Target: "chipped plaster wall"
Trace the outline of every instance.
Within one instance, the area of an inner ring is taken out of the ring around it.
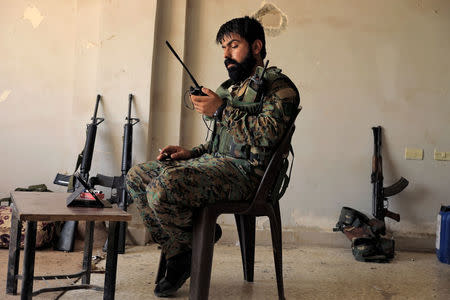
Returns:
[[[105,174],[120,174],[120,166],[122,151],[122,143],[123,127],[128,107],[128,97],[130,93],[134,95],[132,117],[140,118],[140,122],[133,127],[133,162],[136,163],[147,159],[147,151],[150,108],[150,94],[156,7],[156,1],[135,0],[129,1],[102,1],[102,7],[99,19],[99,35],[94,44],[98,52],[96,75],[96,90],[90,100],[94,100],[95,94],[99,93],[103,95],[102,112],[105,117],[105,124],[99,125],[98,136],[95,153],[95,162],[92,167],[97,172],[101,172]],[[92,109],[86,102],[82,102],[82,106],[87,107],[90,114]]]
[[[285,227],[317,229],[330,232],[337,220],[341,207],[345,205],[371,213],[371,189],[370,178],[373,141],[371,126],[383,125],[383,149],[385,185],[391,184],[402,175],[411,182],[405,191],[391,198],[390,209],[401,214],[401,223],[388,222],[396,233],[407,235],[434,234],[435,220],[441,203],[450,204],[450,163],[433,161],[434,148],[450,151],[450,94],[449,90],[450,74],[450,38],[450,2],[445,0],[360,1],[270,0],[287,15],[288,28],[276,37],[267,37],[268,57],[271,64],[281,67],[300,88],[303,109],[299,117],[293,143],[296,155],[291,185],[282,201],[282,219]],[[193,0],[188,3],[186,56],[191,69],[200,83],[214,89],[226,78],[221,49],[214,42],[216,32],[221,24],[234,17],[252,14],[260,7],[262,1],[219,1]],[[204,141],[206,130],[198,114],[184,111],[183,135],[185,144],[194,145]],[[403,159],[405,146],[423,148],[426,155],[423,161]],[[231,225],[235,220],[226,217],[221,221]],[[266,220],[260,219],[259,226],[264,229]]]
[[[447,57],[450,49],[450,3],[444,0],[352,1],[277,0],[272,2],[287,15],[287,28],[278,35],[267,37],[268,60],[283,69],[300,88],[303,107],[293,141],[296,152],[292,183],[282,202],[284,228],[329,231],[336,221],[341,207],[347,205],[367,212],[371,210],[371,186],[369,182],[372,150],[371,126],[380,124],[384,127],[383,148],[385,183],[389,184],[403,175],[412,182],[405,191],[391,199],[391,209],[402,214],[402,222],[390,226],[397,232],[408,235],[432,234],[439,204],[448,202],[450,170],[449,163],[432,161],[432,151],[436,148],[448,151],[450,147],[448,131],[450,110],[449,97],[450,63]],[[136,98],[134,112],[142,121],[135,129],[134,162],[152,158],[158,149],[168,143],[192,146],[205,141],[206,131],[199,115],[181,107],[182,93],[191,83],[163,44],[166,39],[170,41],[202,85],[214,88],[226,78],[221,49],[214,42],[216,31],[221,24],[231,18],[253,13],[260,8],[261,1],[213,1],[201,0],[129,1],[111,0],[28,1],[0,2],[0,121],[2,142],[0,196],[6,196],[13,187],[45,182],[53,190],[59,189],[51,183],[57,171],[71,172],[76,156],[83,146],[85,125],[92,115],[96,93],[105,96],[98,115],[107,119],[99,128],[92,172],[119,174],[120,169],[121,137],[128,93],[135,92]],[[404,146],[424,148],[424,161],[407,161],[403,158]],[[263,218],[257,222],[259,228],[267,229],[267,221]],[[233,224],[233,218],[221,218],[222,223]],[[269,16],[272,26],[277,21]]]
[[[74,54],[76,27],[76,1],[5,1],[0,1],[0,96],[0,138],[2,147],[0,158],[0,197],[7,196],[12,189],[18,186],[27,186],[32,184],[43,183],[50,185],[57,171],[69,166],[65,164],[67,153],[71,153],[68,141],[70,118],[72,111],[73,89],[75,58]]]
[[[103,98],[97,115],[106,119],[98,128],[91,175],[98,173],[120,175],[123,127],[128,106],[128,94],[132,92],[135,96],[132,115],[142,120],[134,127],[133,162],[146,160],[150,109],[150,91],[156,6],[157,1],[135,0],[130,1],[116,0],[80,0],[73,1],[28,1],[0,2],[0,56],[2,60],[0,70],[0,123],[3,129],[0,134],[4,147],[0,157],[1,167],[0,196],[5,196],[15,187],[43,183],[53,190],[65,190],[51,183],[57,172],[73,172],[77,156],[84,146],[86,125],[92,116],[96,95],[101,94]]]

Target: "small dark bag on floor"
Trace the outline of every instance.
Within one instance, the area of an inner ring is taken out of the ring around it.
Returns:
[[[381,235],[385,234],[385,226],[384,222],[375,218],[371,219],[364,214],[358,211],[348,207],[343,207],[337,224],[333,231],[342,231],[352,243],[352,253],[357,261],[370,262],[376,262],[380,263],[389,262],[394,256],[395,241],[391,239],[383,238]]]

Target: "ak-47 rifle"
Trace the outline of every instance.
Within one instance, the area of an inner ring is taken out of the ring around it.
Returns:
[[[98,125],[104,121],[104,118],[98,118],[97,114],[99,103],[101,99],[101,95],[97,95],[95,108],[91,123],[87,124],[85,145],[82,151],[78,156],[78,157],[74,174],[80,167],[80,177],[87,182],[89,178],[89,173],[91,166],[96,135]],[[64,223],[59,239],[55,248],[61,251],[73,251],[75,233],[78,222],[76,221],[68,221]],[[68,191],[72,192],[81,185],[73,175],[66,175],[58,173],[54,181],[54,184],[68,186]]]
[[[117,204],[119,208],[127,211],[128,204],[130,204],[132,200],[128,195],[125,185],[125,178],[127,173],[131,167],[132,161],[132,150],[133,128],[134,125],[139,122],[139,118],[132,118],[131,114],[133,95],[129,93],[128,112],[126,119],[125,117],[126,122],[124,125],[123,144],[121,170],[121,176],[106,176],[98,173],[95,177],[91,177],[90,182],[91,186],[98,185],[108,187],[112,189],[116,189],[116,194],[107,200],[112,204]],[[118,253],[123,254],[125,251],[125,246],[127,227],[127,222],[119,222]],[[104,244],[103,250],[106,252],[108,240]]]
[[[383,187],[383,172],[382,168],[381,145],[381,134],[382,130],[381,126],[373,127],[372,128],[374,136],[374,152],[372,160],[372,168],[371,181],[373,185],[372,206],[372,212],[374,217],[384,222],[384,218],[388,217],[397,221],[398,223],[400,220],[400,215],[388,210],[387,205],[388,197],[392,196],[401,192],[410,183],[403,176],[394,184],[388,187]]]

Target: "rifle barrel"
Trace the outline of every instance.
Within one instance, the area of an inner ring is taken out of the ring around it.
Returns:
[[[96,103],[94,113],[92,119],[93,123],[95,123],[97,118],[97,114],[99,103],[101,99],[101,95],[98,94],[96,99]]]
[[[381,126],[376,126],[378,127],[372,127],[374,138],[374,155],[379,155],[381,146]]]
[[[131,121],[131,104],[132,106],[133,95],[131,94],[129,94],[129,98],[128,111],[128,116],[127,118],[129,124]]]

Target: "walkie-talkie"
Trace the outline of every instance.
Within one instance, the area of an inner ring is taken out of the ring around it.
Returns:
[[[206,94],[202,92],[202,86],[199,86],[199,85],[189,70],[184,63],[180,58],[176,52],[172,47],[168,41],[166,41],[166,44],[171,51],[174,55],[179,61],[187,72],[195,86],[190,86],[190,87],[189,91],[191,95],[203,96],[207,96]]]

